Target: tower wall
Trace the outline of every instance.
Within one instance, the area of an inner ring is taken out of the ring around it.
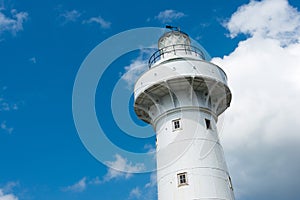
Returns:
[[[135,111],[138,117],[144,121],[151,124],[156,132],[157,172],[158,196],[158,200],[195,200],[199,199],[230,200],[234,200],[233,190],[230,177],[227,168],[222,147],[219,141],[217,126],[218,116],[226,110],[231,101],[231,93],[227,85],[227,78],[223,70],[216,65],[199,58],[196,54],[183,53],[180,48],[181,54],[169,53],[167,57],[162,57],[146,72],[140,77],[136,83],[134,92],[135,104]],[[166,37],[174,38],[167,34]]]
[[[184,109],[179,108],[172,113],[163,117],[156,123],[157,143],[157,172],[158,194],[159,200],[165,200],[169,199],[180,200],[205,199],[234,199],[229,181],[229,176],[224,157],[222,148],[220,144],[217,131],[216,122],[211,114],[196,108]],[[181,173],[187,173],[187,185],[180,186],[177,175]],[[180,120],[180,129],[174,130],[173,120]],[[204,121],[209,118],[211,127],[208,130]]]

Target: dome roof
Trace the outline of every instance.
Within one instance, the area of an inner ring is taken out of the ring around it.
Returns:
[[[189,36],[187,34],[180,31],[174,31],[175,30],[165,33],[162,37],[161,36],[158,42],[158,48],[161,49],[166,47],[169,46],[181,44],[186,45],[190,45],[191,42]]]

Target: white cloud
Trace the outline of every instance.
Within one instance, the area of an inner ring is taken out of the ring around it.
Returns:
[[[85,190],[87,187],[87,179],[88,178],[84,177],[82,179],[72,185],[68,186],[64,188],[63,187],[63,191],[79,192],[81,192],[85,191]]]
[[[149,182],[145,185],[145,189],[146,188],[156,187],[157,183],[157,176],[156,172],[154,172],[150,174],[150,178]]]
[[[125,73],[122,77],[122,79],[126,81],[130,89],[133,88],[134,85],[136,81],[140,76],[140,75],[148,69],[148,65],[147,60],[143,60],[139,58],[136,58],[138,59],[132,61],[129,65],[125,67],[126,72]]]
[[[279,40],[283,45],[290,44],[290,43],[300,39],[299,37],[300,29],[300,17],[297,9],[289,5],[287,0],[265,0],[263,1],[252,1],[248,4],[240,7],[232,16],[225,26],[229,29],[231,37],[235,37],[238,33],[249,34],[252,36],[259,36],[271,38]]]
[[[300,81],[299,77],[300,71],[300,43],[295,39],[300,38],[299,25],[296,25],[294,20],[299,19],[300,13],[282,0],[266,0],[261,2],[252,1],[238,9],[232,16],[227,26],[232,36],[239,34],[249,34],[249,38],[241,42],[231,54],[222,58],[215,58],[211,61],[222,67],[228,75],[229,85],[233,94],[233,99],[231,106],[225,114],[226,123],[222,133],[222,142],[229,158],[227,162],[231,171],[237,199],[282,199],[297,199],[299,180],[294,174],[300,174],[300,162],[296,159],[300,151],[300,127],[298,116],[300,97]]]
[[[20,184],[17,182],[9,182],[5,184],[3,188],[0,188],[0,200],[18,200],[18,198],[14,193],[13,195],[13,191],[14,187],[18,186]]]
[[[136,187],[134,188],[130,191],[128,199],[148,200],[152,200],[157,199],[157,185],[156,178],[157,180],[156,173],[157,172],[154,172],[150,174],[150,178],[149,182],[144,185],[144,187],[140,188],[141,187]]]
[[[8,100],[4,98],[2,94],[0,94],[0,113],[5,112],[15,111],[19,109],[19,104],[16,103],[12,103],[8,101]],[[13,132],[14,128],[12,127],[7,125],[7,121],[5,120],[1,120],[0,123],[0,130],[2,130],[10,134]],[[2,91],[0,91],[4,93],[7,88],[5,85],[3,88],[2,86]]]
[[[99,179],[98,175],[97,177],[94,178],[89,181],[88,180],[88,184],[97,185],[102,183],[103,181]]]
[[[11,182],[7,182],[2,188],[0,188],[1,189],[3,193],[9,193],[13,192],[13,189],[18,186],[19,186],[19,182],[15,181],[9,181]]]
[[[139,199],[141,197],[142,193],[142,192],[139,187],[137,187],[133,188],[130,192],[129,197],[129,199]]]
[[[77,193],[85,191],[88,187],[90,185],[98,185],[104,183],[104,181],[99,179],[98,175],[97,177],[91,179],[87,177],[84,177],[75,183],[69,186],[62,188],[62,191],[69,192],[75,192]]]
[[[109,29],[111,26],[111,22],[105,20],[100,16],[98,17],[91,17],[90,19],[86,20],[83,21],[84,24],[89,24],[94,23],[99,24],[102,29]]]
[[[2,190],[1,188],[0,190],[0,200],[18,200],[18,197],[13,194],[5,194]]]
[[[115,156],[115,161],[109,161],[105,162],[111,167],[108,170],[107,174],[104,176],[103,181],[105,182],[109,181],[113,179],[123,178],[127,179],[131,177],[133,173],[137,173],[145,169],[145,167],[143,163],[138,163],[134,164],[130,162],[126,161],[128,160],[117,154]]]
[[[70,10],[72,11],[66,11],[63,13],[59,15],[63,18],[64,18],[64,23],[70,22],[74,22],[78,20],[80,18],[81,14],[79,11],[75,10]]]
[[[0,112],[3,111],[5,111],[18,110],[19,108],[18,104],[14,103],[11,103],[7,101],[7,100],[2,97],[0,97]],[[3,91],[5,90],[4,88]]]
[[[125,71],[125,73],[121,78],[127,83],[128,89],[132,90],[134,85],[136,81],[141,75],[143,73],[148,70],[148,60],[152,53],[154,53],[153,49],[142,49],[144,50],[140,50],[140,54],[139,55],[136,59],[132,60],[130,64],[129,65],[124,67]]]
[[[4,121],[0,124],[0,128],[10,134],[12,133],[14,129],[12,127],[8,127],[6,121]]]
[[[154,145],[147,143],[144,145],[144,149],[147,150],[148,153],[155,153],[156,151],[155,147],[152,146]]]
[[[115,156],[115,160],[113,161],[107,161],[106,164],[110,166],[110,167],[107,172],[103,177],[101,180],[98,176],[96,177],[91,179],[86,177],[84,177],[80,180],[72,185],[62,188],[63,191],[81,192],[85,191],[88,186],[91,185],[96,185],[103,184],[107,182],[115,179],[119,179],[123,178],[126,179],[130,178],[133,174],[133,173],[137,173],[140,172],[145,169],[145,168],[144,164],[140,163],[132,164],[133,163],[127,161],[127,159],[117,154]]]
[[[104,29],[108,29],[111,27],[111,23],[100,16],[96,17],[85,18],[83,15],[83,13],[78,11],[79,10],[72,9],[74,10],[68,10],[63,12],[61,11],[61,6],[59,6],[58,9],[62,13],[58,16],[64,20],[63,24],[65,24],[69,22],[78,22],[81,17],[82,21],[81,19],[82,24],[90,24],[94,23],[100,25],[101,28]]]
[[[182,12],[179,12],[175,10],[170,9],[162,11],[154,18],[157,19],[161,22],[164,23],[169,23],[173,21],[181,18],[185,16],[186,15]]]
[[[26,12],[18,12],[14,9],[12,9],[9,15],[7,15],[2,11],[0,9],[0,34],[7,31],[8,32],[12,32],[10,33],[15,34],[19,31],[23,30],[23,24],[28,18],[28,13]]]
[[[9,111],[11,109],[9,104],[6,102],[1,102],[1,106],[0,111]]]

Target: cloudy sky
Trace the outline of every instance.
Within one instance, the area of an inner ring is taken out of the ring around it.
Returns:
[[[99,144],[99,150],[111,154],[112,158],[101,162],[88,151],[79,136],[74,123],[72,111],[72,95],[74,82],[81,65],[90,52],[100,43],[123,31],[144,27],[163,27],[167,24],[178,26],[206,49],[213,61],[225,70],[233,96],[231,106],[222,117],[222,124],[219,131],[237,200],[299,199],[300,171],[300,124],[298,118],[300,95],[300,6],[299,0],[225,1],[160,1],[143,2],[139,1],[111,1],[105,2],[90,0],[80,2],[60,1],[30,1],[0,0],[0,200],[55,199],[102,200],[157,200],[155,177],[155,172],[141,173],[145,168],[144,161],[137,162]],[[130,127],[119,120],[126,115],[116,107],[125,103],[128,119],[138,127],[145,126],[134,116],[131,93],[135,79],[147,69],[146,61],[154,49],[140,49],[121,56],[108,66],[102,75],[97,88],[95,108],[100,125],[109,140],[121,149],[131,152],[152,152],[155,145],[155,137],[150,127],[145,128],[144,135],[150,136],[145,138],[132,137]],[[120,98],[119,90],[126,91],[129,95],[128,99]],[[113,52],[114,45],[106,51]]]

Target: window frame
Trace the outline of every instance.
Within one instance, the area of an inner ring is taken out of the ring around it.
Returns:
[[[178,187],[188,185],[188,179],[187,172],[181,172],[183,173],[178,173],[177,176]],[[180,182],[183,180],[185,180],[185,182]]]
[[[229,187],[233,192],[233,188],[232,181],[230,176],[228,176]]]
[[[207,130],[212,130],[212,123],[210,119],[205,118],[205,126]]]
[[[181,118],[176,119],[172,120],[172,129],[173,131],[182,130],[182,127]]]

